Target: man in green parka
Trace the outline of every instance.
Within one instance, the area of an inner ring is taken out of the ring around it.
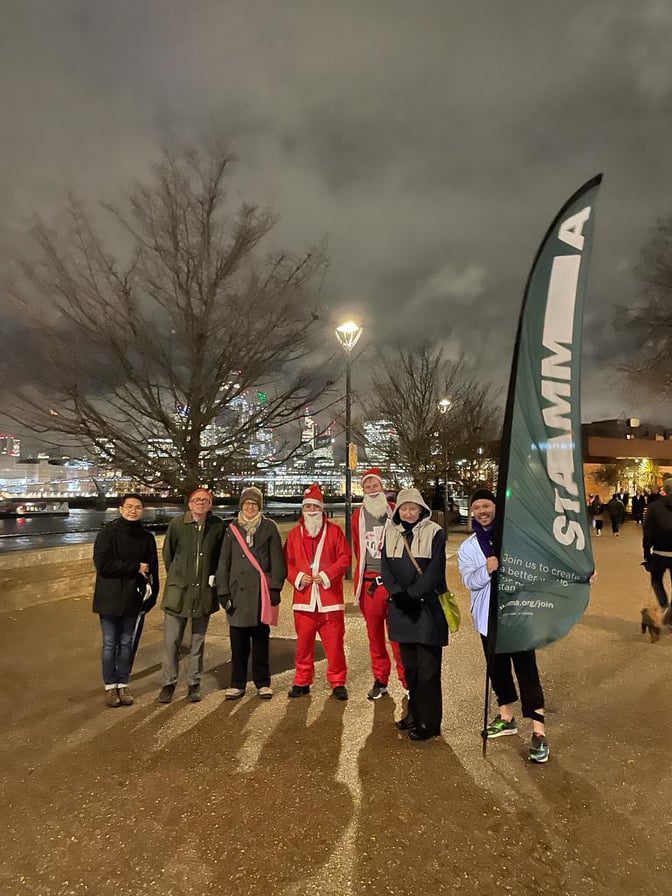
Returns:
[[[163,555],[167,576],[161,608],[164,612],[164,644],[162,670],[163,686],[158,698],[159,703],[170,703],[174,694],[178,677],[179,652],[187,624],[190,620],[192,636],[187,670],[188,702],[201,701],[200,684],[203,665],[205,638],[210,616],[219,609],[215,585],[215,575],[225,529],[224,521],[211,513],[214,498],[206,488],[198,488],[188,496],[189,510],[181,517],[171,521],[163,544]]]

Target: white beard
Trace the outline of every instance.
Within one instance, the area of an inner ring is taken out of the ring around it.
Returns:
[[[387,512],[389,506],[384,492],[380,492],[377,494],[372,494],[364,495],[363,501],[363,505],[367,512],[377,519],[381,519],[387,516]]]
[[[303,519],[306,530],[311,537],[316,537],[319,533],[323,524],[323,516],[322,512],[309,514],[310,513],[303,512]]]

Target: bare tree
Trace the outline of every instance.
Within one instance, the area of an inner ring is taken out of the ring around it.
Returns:
[[[426,344],[416,349],[399,349],[381,357],[372,378],[371,395],[366,411],[370,418],[389,421],[396,437],[386,440],[384,449],[390,472],[399,471],[410,478],[426,494],[443,478],[446,483],[455,482],[460,490],[468,491],[482,480],[484,467],[498,438],[501,415],[496,394],[490,385],[480,383],[470,371],[463,358],[453,361],[446,358],[443,350]],[[439,405],[442,399],[449,399],[448,409],[442,414]]]
[[[163,484],[183,494],[202,482],[215,484],[244,453],[257,432],[293,421],[323,392],[326,376],[309,363],[319,320],[315,296],[326,263],[322,252],[261,254],[261,245],[277,221],[272,213],[246,204],[229,213],[225,185],[235,158],[220,144],[203,152],[164,153],[149,182],[134,185],[125,211],[104,204],[102,213],[121,229],[126,248],[115,255],[107,248],[86,208],[72,199],[63,224],[54,228],[39,220],[34,230],[38,258],[24,261],[11,291],[36,330],[31,385],[19,390],[5,412],[38,433],[56,432],[108,455],[122,472],[147,485]]]
[[[647,387],[661,395],[671,396],[672,392],[672,371],[669,364],[669,359],[672,352],[672,215],[655,226],[642,250],[637,275],[642,287],[642,299],[638,304],[627,308],[619,308],[617,324],[630,338],[628,357],[622,368],[638,387]]]

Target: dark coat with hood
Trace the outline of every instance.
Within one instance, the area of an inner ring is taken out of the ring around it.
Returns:
[[[382,551],[381,570],[384,584],[390,594],[389,619],[389,637],[391,641],[439,646],[448,644],[448,627],[437,595],[447,591],[445,573],[445,536],[442,528],[430,520],[431,511],[415,488],[400,491],[397,500],[397,508],[387,529]],[[410,528],[401,523],[399,507],[406,502],[417,503],[421,508],[420,520]],[[403,545],[405,536],[422,574],[418,573]]]
[[[184,618],[200,617],[210,615],[219,609],[214,581],[226,524],[222,519],[209,513],[203,522],[197,522],[189,510],[184,516],[171,521],[163,545],[163,557],[167,573],[166,583],[161,608],[168,614]]]
[[[94,545],[93,559],[96,570],[96,579],[93,600],[93,612],[103,616],[137,616],[143,606],[143,597],[138,587],[140,583],[139,574],[140,563],[148,563],[152,594],[144,606],[145,611],[154,606],[159,590],[159,574],[157,548],[153,534],[143,527],[140,521],[129,521],[120,517],[104,527],[97,536]]]
[[[239,627],[253,627],[259,623],[261,611],[261,588],[259,574],[247,558],[242,548],[230,530],[234,525],[245,541],[246,535],[245,529],[235,520],[228,528],[224,537],[216,577],[217,592],[221,605],[226,609],[230,624]],[[272,521],[263,516],[254,534],[253,545],[248,548],[266,575],[270,590],[281,591],[286,575],[286,567],[281,537],[277,525]]]

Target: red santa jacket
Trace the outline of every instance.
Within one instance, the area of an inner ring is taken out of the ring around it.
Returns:
[[[351,550],[340,527],[336,524],[329,521],[325,517],[322,529],[316,539],[310,539],[306,532],[303,519],[289,533],[285,547],[285,551],[288,573],[287,578],[294,584],[293,609],[298,610],[324,612],[344,609],[343,588],[343,578],[351,563]],[[306,584],[303,575],[310,577],[320,574],[324,584]],[[311,558],[306,549],[306,543],[312,547],[315,555]]]
[[[365,515],[361,506],[354,511],[352,519],[352,539],[356,564],[354,578],[354,602],[361,602],[365,564],[366,549]],[[376,545],[380,557],[384,536],[385,527],[383,527]],[[388,501],[388,519],[390,519],[394,510],[394,504]]]

